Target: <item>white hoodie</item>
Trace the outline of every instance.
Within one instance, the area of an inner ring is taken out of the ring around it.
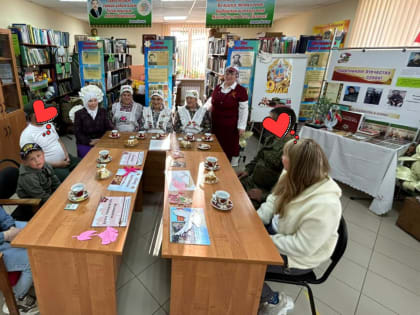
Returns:
[[[323,262],[329,259],[333,252],[338,238],[337,232],[342,213],[340,198],[341,194],[341,190],[334,180],[328,178],[309,187],[294,199],[285,207],[286,215],[282,218],[274,214],[276,196],[272,194],[269,195],[265,203],[261,205],[257,212],[265,225],[271,223],[277,234],[271,236],[273,241],[281,254],[287,255],[288,259],[288,266],[292,268],[305,269],[312,269],[318,266]]]

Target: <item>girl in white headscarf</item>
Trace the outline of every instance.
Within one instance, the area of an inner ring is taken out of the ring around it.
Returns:
[[[163,92],[160,90],[156,90],[152,92],[150,106],[143,108],[142,126],[141,130],[144,130],[150,133],[170,133],[173,131],[172,116],[171,110],[164,107],[164,101]]]
[[[178,108],[175,119],[175,132],[191,133],[195,134],[200,133],[204,133],[211,132],[211,120],[210,115],[206,108],[202,106],[198,96],[198,92],[194,90],[190,90],[186,92],[185,105]]]
[[[133,101],[133,88],[129,85],[123,85],[120,90],[120,101],[112,105],[112,122],[119,131],[124,132],[135,132],[141,129],[140,127],[143,109],[142,105]]]
[[[113,129],[113,126],[108,117],[105,109],[99,107],[99,103],[103,101],[103,93],[100,88],[94,85],[89,85],[82,88],[79,94],[83,101],[84,108],[79,110],[75,113],[74,124],[74,130],[76,137],[77,148],[79,157],[84,157],[89,151],[99,140],[103,136],[106,131]]]

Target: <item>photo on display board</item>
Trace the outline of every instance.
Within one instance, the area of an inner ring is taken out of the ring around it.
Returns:
[[[397,90],[390,90],[388,96],[388,100],[387,104],[391,106],[392,107],[400,107],[403,105],[404,99],[406,95],[407,91]]]
[[[378,105],[380,101],[383,90],[384,89],[369,87],[365,95],[364,102],[365,104]]]
[[[151,96],[154,90],[159,90],[163,92],[164,100],[165,107],[168,107],[168,98],[169,88],[167,84],[149,84],[149,101],[151,98]]]
[[[236,67],[252,67],[254,54],[253,52],[239,52],[233,51],[231,57],[231,61],[230,65]]]
[[[328,53],[318,52],[314,52],[312,53],[306,53],[307,56],[308,54],[308,62],[307,67],[326,67],[326,66],[328,59]]]
[[[99,18],[102,14],[103,11],[102,4],[99,0],[91,0],[89,1],[90,5],[90,15],[94,18]]]
[[[407,66],[408,67],[420,67],[420,51],[416,52],[412,52],[410,55],[409,60]]]
[[[168,64],[168,51],[152,51],[148,53],[148,64],[151,65],[167,66]]]
[[[357,102],[358,97],[360,89],[360,86],[346,86],[344,97],[343,96],[343,101],[352,102]]]

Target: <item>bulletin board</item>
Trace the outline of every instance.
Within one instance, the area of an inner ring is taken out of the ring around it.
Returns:
[[[326,82],[331,86],[338,86],[341,91],[336,102],[351,106],[351,110],[364,113],[366,118],[389,123],[418,128],[420,124],[420,48],[414,49],[336,49],[332,50],[327,70]]]

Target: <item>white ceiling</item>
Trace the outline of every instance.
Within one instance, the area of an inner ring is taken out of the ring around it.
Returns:
[[[152,23],[159,23],[163,22],[163,16],[171,15],[188,16],[186,23],[201,23],[205,22],[206,0],[180,1],[170,1],[163,2],[160,0],[152,0],[153,9],[152,12]],[[295,15],[300,13],[306,11],[333,3],[339,2],[344,0],[276,0],[276,4],[274,20],[287,16]],[[88,21],[86,7],[88,2],[61,2],[58,0],[27,0],[29,1],[55,10],[84,21]],[[179,21],[175,21],[175,23],[179,23]]]

